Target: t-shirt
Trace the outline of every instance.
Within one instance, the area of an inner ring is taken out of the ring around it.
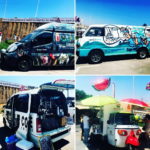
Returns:
[[[89,117],[88,116],[84,116],[83,119],[83,128],[85,129],[89,129]]]

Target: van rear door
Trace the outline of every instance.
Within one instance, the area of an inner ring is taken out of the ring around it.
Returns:
[[[31,95],[29,94],[19,94],[15,102],[15,103],[17,114],[18,115],[20,116],[19,127],[16,133],[17,136],[22,139],[27,139],[28,133],[29,118],[31,101],[30,99]]]

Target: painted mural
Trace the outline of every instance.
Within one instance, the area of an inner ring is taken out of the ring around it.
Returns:
[[[126,46],[135,47],[141,46],[146,47],[148,46],[150,42],[149,42],[148,38],[150,38],[150,29],[145,28],[141,27],[132,27],[132,28],[127,26],[121,27],[116,26],[112,25],[107,25],[109,26],[105,26],[105,31],[104,42],[107,46],[108,45],[116,46],[120,44],[123,45],[121,44],[126,44]]]

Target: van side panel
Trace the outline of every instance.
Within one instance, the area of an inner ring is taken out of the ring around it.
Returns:
[[[105,56],[120,55],[132,54],[136,54],[138,49],[142,47],[147,48],[147,49],[150,53],[150,28],[146,27],[130,26],[121,26],[123,27],[112,25],[106,25],[105,27],[104,25],[105,31],[105,36],[86,37],[86,35],[81,39],[80,40],[82,44],[78,50],[79,52],[79,56],[88,56],[89,52],[95,49],[97,49],[102,50]]]

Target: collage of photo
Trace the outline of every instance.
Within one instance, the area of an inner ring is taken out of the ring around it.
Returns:
[[[150,11],[150,0],[56,0],[0,0],[0,150],[150,150],[150,21],[149,17]]]

